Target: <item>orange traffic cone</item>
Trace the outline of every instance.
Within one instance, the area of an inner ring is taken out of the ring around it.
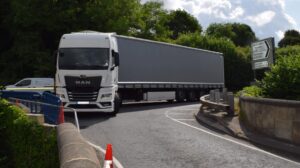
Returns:
[[[60,124],[64,123],[64,107],[62,103],[61,102],[61,106],[59,108],[59,113],[58,120],[58,124]]]
[[[17,98],[15,103],[17,107],[18,105],[19,107],[20,102],[19,98],[18,100]]]
[[[112,146],[111,144],[107,144],[106,152],[105,157],[104,164],[103,168],[113,168],[113,157],[112,150]]]

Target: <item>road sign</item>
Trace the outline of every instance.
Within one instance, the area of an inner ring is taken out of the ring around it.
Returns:
[[[251,47],[252,51],[252,69],[257,70],[255,69],[260,69],[269,68],[274,62],[274,47],[275,49],[274,42],[274,38],[270,38],[262,40],[252,43]]]

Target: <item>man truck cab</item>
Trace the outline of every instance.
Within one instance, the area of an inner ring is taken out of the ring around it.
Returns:
[[[119,97],[117,94],[118,86],[118,67],[119,63],[118,48],[116,39],[113,35],[115,33],[102,33],[87,31],[83,32],[73,33],[63,35],[60,41],[58,50],[55,80],[56,86],[56,93],[61,99],[65,107],[75,108],[79,111],[96,112],[98,111],[116,113],[119,108]]]

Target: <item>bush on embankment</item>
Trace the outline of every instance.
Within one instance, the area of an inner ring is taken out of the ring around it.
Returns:
[[[56,135],[55,130],[51,129],[46,129],[35,121],[29,119],[23,110],[17,107],[10,104],[6,101],[0,99],[0,146],[1,144],[0,153],[0,165],[4,167],[8,167],[27,168],[31,167],[38,168],[50,168],[59,167],[58,152],[57,148]]]
[[[284,56],[280,56],[276,61],[276,65],[272,66],[271,70],[265,73],[265,77],[260,81],[258,82],[258,86],[245,87],[242,92],[247,96],[260,97],[264,97],[282,99],[296,100],[300,100],[300,53],[294,55]]]

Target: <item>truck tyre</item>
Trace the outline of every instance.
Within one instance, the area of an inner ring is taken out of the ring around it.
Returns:
[[[121,104],[121,99],[118,93],[116,93],[114,101],[114,112],[113,110],[112,114],[114,117],[119,111]]]
[[[189,91],[188,94],[187,99],[189,102],[193,102],[196,101],[196,93],[193,91]]]
[[[179,90],[177,91],[176,92],[176,101],[179,102],[183,102],[186,97],[186,95],[184,91],[183,90]]]

